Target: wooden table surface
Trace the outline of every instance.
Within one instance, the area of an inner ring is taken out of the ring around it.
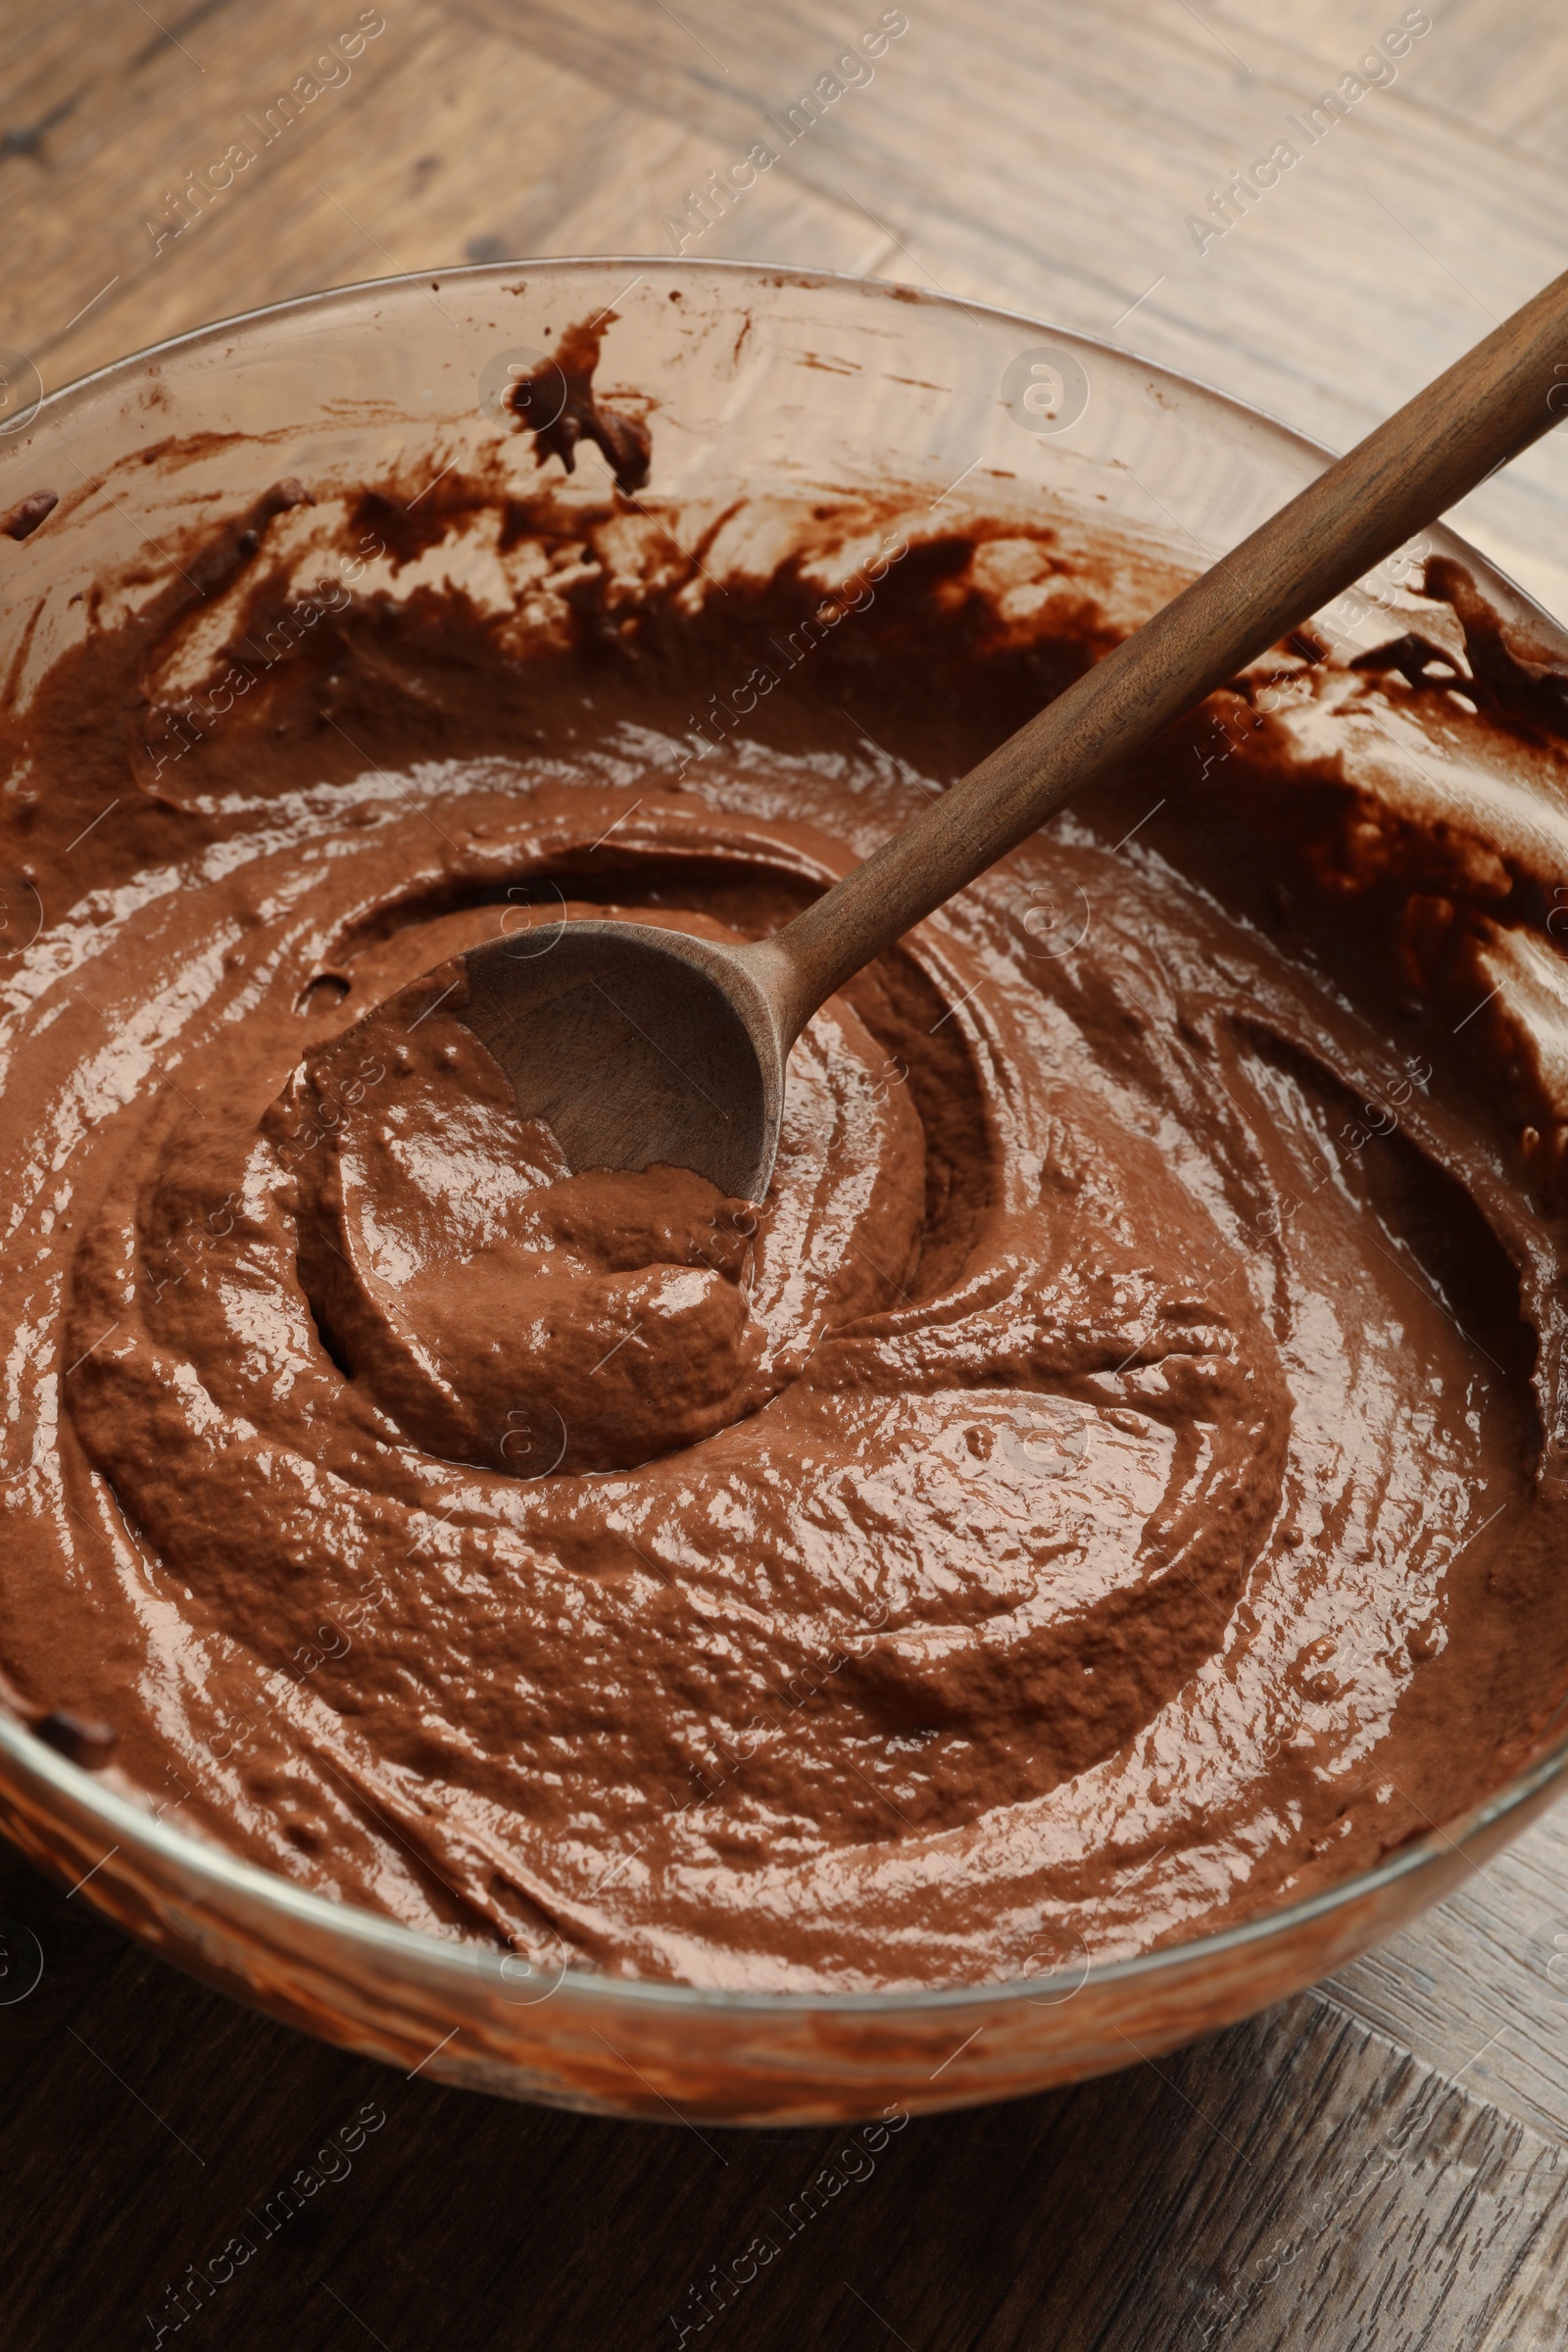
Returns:
[[[543,0],[402,0],[330,14],[315,0],[12,0],[0,24],[0,189],[10,229],[0,341],[54,386],[139,345],[251,305],[388,271],[548,253],[673,253],[737,256],[877,273],[1022,309],[1164,359],[1343,447],[1568,262],[1568,16],[1559,0],[1431,0],[1428,12],[1344,0],[917,0],[886,13],[872,0],[600,0],[578,13]],[[1561,2347],[1568,2328],[1568,1828],[1549,1818],[1443,1909],[1317,1992],[1176,2057],[1073,2091],[909,2127],[727,2303],[701,2290],[842,2146],[842,2135],[611,2125],[485,2101],[321,2048],[192,1985],[0,1852],[0,2312],[3,2352],[150,2341],[270,2349],[693,2345],[1133,2352]],[[1568,437],[1557,437],[1468,500],[1455,519],[1548,606],[1568,618]],[[906,22],[880,59],[728,214],[695,236],[688,199],[870,27]],[[1209,196],[1283,140],[1299,158],[1218,236]],[[223,2246],[303,2167],[306,2206],[238,2268]],[[1402,24],[1412,35],[1391,80],[1355,73],[1374,40]],[[1307,109],[1341,87],[1348,111],[1298,136]]]

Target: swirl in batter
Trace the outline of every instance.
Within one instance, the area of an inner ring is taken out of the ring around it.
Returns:
[[[426,1928],[698,1984],[861,1987],[987,1980],[1190,1935],[1344,1876],[1475,1797],[1537,1740],[1561,1690],[1568,1639],[1544,1454],[1560,1325],[1555,1229],[1531,1188],[1553,1129],[1509,991],[1455,1044],[1450,1026],[1515,933],[1550,959],[1542,884],[1459,827],[1389,816],[1365,771],[1440,692],[1419,662],[1349,675],[1280,656],[1290,696],[1240,687],[1243,749],[1211,779],[1185,735],[972,888],[823,1008],[795,1052],[776,1182],[757,1208],[678,1169],[571,1176],[464,1020],[463,949],[499,934],[538,956],[582,912],[751,938],[783,920],[1117,633],[1102,602],[1064,575],[1027,629],[999,618],[993,543],[917,548],[803,678],[694,760],[675,706],[745,673],[807,593],[789,567],[710,631],[649,607],[644,666],[616,669],[593,627],[530,657],[460,598],[381,592],[319,611],[220,743],[169,776],[78,714],[151,690],[178,603],[89,641],[18,721],[48,797],[10,820],[46,904],[58,905],[76,817],[119,782],[131,818],[74,850],[73,906],[7,967],[4,1330],[12,1547],[0,1639],[16,1701],[83,1754],[101,1718],[121,1776],[180,1821],[308,1885]],[[1502,702],[1438,715],[1484,761],[1517,739]],[[909,681],[957,664],[963,717],[921,731]],[[1494,1113],[1463,1054],[1502,1040],[1517,1103]],[[233,593],[277,598],[243,554]]]

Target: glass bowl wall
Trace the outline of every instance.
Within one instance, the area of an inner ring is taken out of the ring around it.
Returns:
[[[1,550],[0,653],[24,684],[82,630],[92,584],[138,571],[150,590],[168,570],[163,543],[195,520],[232,514],[284,475],[347,489],[420,465],[492,464],[505,426],[495,400],[511,369],[525,374],[569,323],[599,318],[606,340],[598,389],[652,418],[655,465],[644,502],[716,514],[726,503],[882,495],[890,478],[928,513],[960,516],[1046,498],[1104,519],[1189,569],[1243,536],[1327,462],[1319,448],[1229,399],[1108,346],[1026,319],[884,284],[734,265],[631,260],[513,265],[370,283],[226,321],[123,362],[13,416],[0,431],[0,511],[43,487],[61,494],[47,530]],[[154,1817],[0,1716],[0,1827],[85,1900],[179,1964],[272,2015],[366,2054],[475,2088],[611,2113],[800,2124],[978,2103],[1106,2071],[1227,2025],[1325,1976],[1445,1895],[1551,1799],[1568,1765],[1563,1741],[1459,1821],[1333,1890],[1219,1935],[1043,1980],[970,1989],[854,1996],[730,1993],[526,1969],[307,1892]],[[1462,541],[1434,529],[1432,549],[1459,558],[1496,608],[1559,645],[1555,627]],[[1392,633],[1386,604],[1342,611],[1347,649]],[[587,451],[570,494],[603,502],[607,476]],[[526,441],[512,441],[519,483],[535,480]]]

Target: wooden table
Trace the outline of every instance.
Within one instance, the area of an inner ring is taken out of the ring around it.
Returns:
[[[390,270],[541,253],[676,251],[779,259],[877,273],[1017,307],[1147,351],[1344,446],[1568,260],[1568,24],[1559,0],[1431,0],[1431,16],[1335,1],[908,0],[906,28],[729,212],[694,238],[690,197],[880,20],[881,7],[656,0],[400,0],[328,18],[305,0],[13,0],[0,24],[0,181],[9,232],[1,340],[55,385],[143,343],[250,305]],[[0,2133],[6,2350],[159,2341],[270,2348],[733,2345],[1245,2352],[1553,2347],[1568,2339],[1568,1829],[1548,1818],[1450,1904],[1319,1991],[1202,2046],[1079,2090],[909,2128],[726,2303],[701,2291],[837,2152],[842,2135],[608,2125],[485,2102],[321,2049],[189,1984],[7,1857],[0,1867]],[[1464,505],[1459,526],[1568,618],[1568,440],[1544,444]],[[226,2241],[303,2172],[305,2204],[223,2279]],[[1298,159],[1227,223],[1209,198],[1282,141]],[[1354,74],[1372,39],[1415,16],[1393,83]]]

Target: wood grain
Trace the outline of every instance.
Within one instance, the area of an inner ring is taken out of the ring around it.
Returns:
[[[1372,92],[1228,234],[1200,255],[1185,222],[1228,172],[1283,136],[1285,118],[1338,83],[1387,18],[1274,1],[1243,20],[1174,0],[1001,11],[988,0],[951,0],[919,11],[868,88],[850,93],[768,175],[811,192],[873,236],[866,259],[848,263],[839,244],[779,246],[761,211],[740,205],[696,250],[852,267],[1042,314],[1123,342],[1248,399],[1343,449],[1560,270],[1568,181],[1562,154],[1507,144],[1451,103],[1488,41],[1478,21],[1445,57],[1446,12],[1401,63],[1394,86]],[[466,0],[467,13],[629,97],[637,89],[710,134],[704,172],[721,162],[826,65],[859,23],[820,0],[754,21],[726,54],[727,10],[713,1],[679,14],[732,67],[728,75],[643,0],[604,0],[589,27],[541,0]],[[1560,554],[1568,498],[1568,443],[1544,449],[1463,504],[1456,521],[1555,610],[1568,614],[1568,567]],[[1492,47],[1533,77],[1564,38],[1507,31],[1508,0],[1482,0]],[[669,250],[667,182],[652,191],[637,250]]]
[[[645,2128],[508,2106],[396,2075],[308,2041],[172,1975],[9,1858],[0,1863],[0,1909],[13,1954],[24,1926],[43,1950],[43,1978],[25,2000],[0,2010],[0,2257],[8,2283],[7,2352],[142,2340],[322,2352],[377,2341],[393,2352],[532,2352],[532,2347],[639,2347],[726,2341],[759,2352],[830,2344],[850,2352],[1301,2352],[1375,2344],[1380,2352],[1546,2352],[1568,2274],[1568,2180],[1555,2149],[1318,1996],[1290,2002],[1253,2025],[1078,2089],[902,2128],[873,2153],[858,2133]]]
[[[1269,0],[1245,16],[1159,0],[1004,10],[988,0],[918,9],[866,86],[848,94],[693,251],[869,270],[1052,316],[1200,374],[1344,448],[1561,268],[1568,150],[1551,126],[1568,117],[1568,42],[1546,0],[1478,0],[1435,10],[1434,30],[1237,227],[1200,256],[1185,221],[1223,176],[1351,67],[1376,25],[1347,0]],[[755,14],[712,0],[669,13],[649,0],[599,0],[591,17],[529,0],[396,0],[347,86],[322,98],[187,235],[153,259],[146,229],[169,186],[226,143],[238,116],[271,99],[338,24],[298,0],[248,11],[227,0],[168,16],[170,42],[126,0],[24,1],[7,18],[0,184],[15,227],[4,334],[56,383],[123,350],[249,304],[382,271],[531,251],[673,251],[665,220],[690,187],[743,147],[879,13],[812,0]],[[1547,445],[1463,504],[1459,522],[1561,614],[1568,615],[1568,445]]]
[[[1555,2142],[1568,2142],[1568,1817],[1560,1810],[1537,1825],[1449,1900],[1397,1938],[1349,1967],[1328,1988],[1348,2010],[1382,2030],[1499,2110],[1529,2124]]]

